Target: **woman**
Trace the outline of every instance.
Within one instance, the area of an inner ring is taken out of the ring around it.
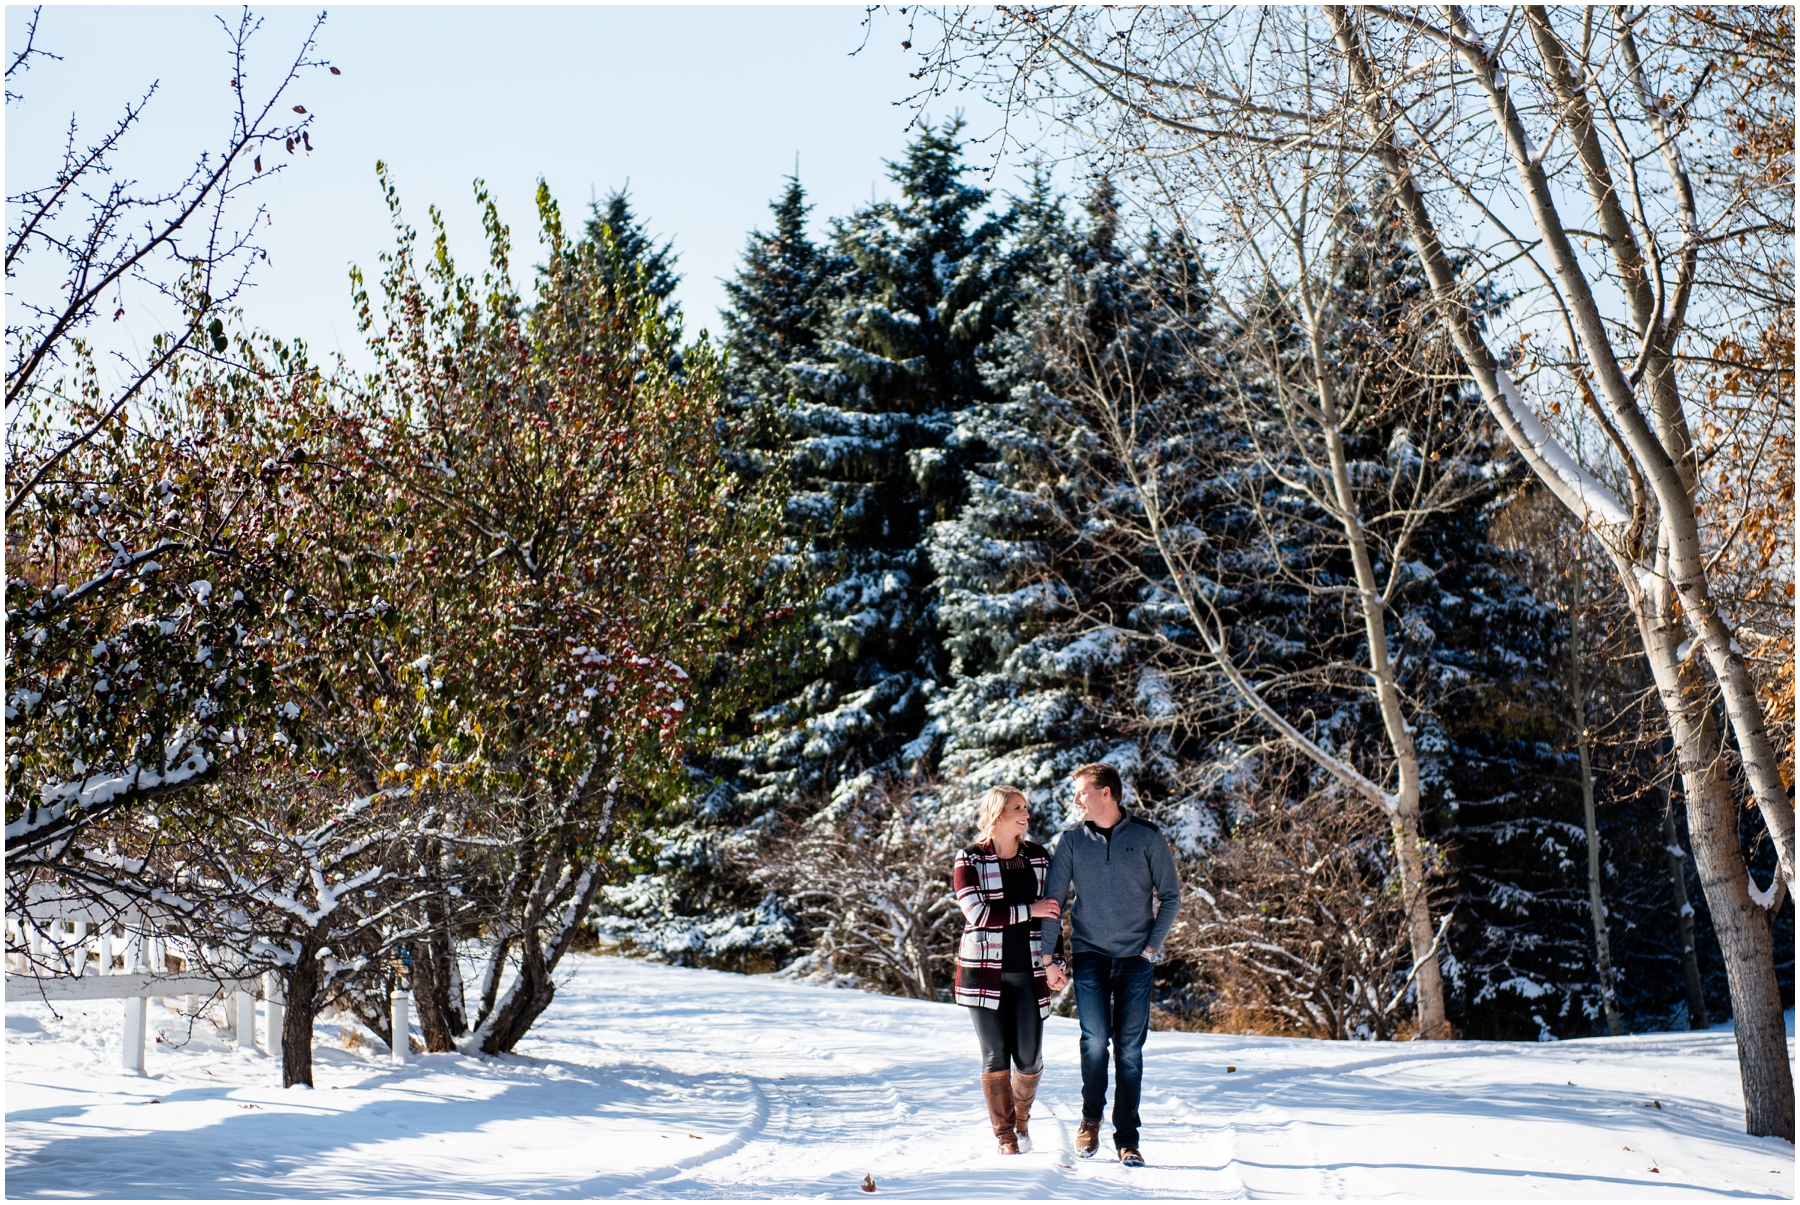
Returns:
[[[1062,962],[1062,943],[1059,935],[1053,960],[1042,956],[1039,918],[1060,916],[1058,901],[1041,898],[1050,855],[1042,846],[1025,839],[1029,824],[1028,803],[1018,787],[996,786],[981,798],[978,816],[979,840],[959,852],[953,868],[953,887],[966,921],[958,952],[955,976],[955,1000],[970,1008],[982,1054],[982,1087],[1000,1154],[1017,1154],[1030,1148],[1028,1121],[1042,1069],[1041,1044],[1043,1021],[1051,1009],[1046,964]]]

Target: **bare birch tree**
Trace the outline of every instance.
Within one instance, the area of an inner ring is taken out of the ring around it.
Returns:
[[[1513,8],[1494,12],[1374,6],[1360,9],[957,10],[925,72],[937,87],[978,79],[1004,95],[1015,111],[1032,107],[1120,166],[1173,165],[1196,177],[1209,149],[1228,144],[1254,163],[1331,147],[1366,157],[1392,194],[1449,333],[1494,420],[1547,489],[1604,544],[1634,612],[1681,766],[1696,857],[1730,973],[1750,1133],[1793,1135],[1793,1094],[1765,911],[1779,905],[1794,877],[1793,805],[1775,754],[1766,705],[1713,581],[1720,558],[1751,528],[1710,492],[1695,420],[1738,427],[1696,383],[1719,341],[1707,333],[1758,323],[1744,309],[1791,307],[1791,297],[1732,288],[1724,263],[1749,258],[1768,268],[1792,263],[1792,204],[1759,207],[1691,172],[1695,144],[1729,123],[1705,57],[1673,35],[1654,10]],[[1722,702],[1734,761],[1779,850],[1780,873],[1766,890],[1751,882],[1738,842],[1730,763],[1712,705]],[[1515,370],[1537,395],[1575,398],[1567,419],[1592,428],[1596,455],[1580,459],[1520,393]],[[1506,340],[1477,323],[1472,291],[1499,283],[1515,296]],[[1791,89],[1776,105],[1792,127]],[[1778,142],[1769,158],[1779,177],[1783,153]]]
[[[1284,588],[1315,594],[1351,616],[1357,638],[1317,675],[1327,688],[1373,698],[1385,741],[1374,754],[1324,738],[1283,705],[1246,659],[1248,646],[1221,594],[1220,548],[1197,533],[1183,509],[1196,484],[1181,477],[1186,451],[1162,453],[1180,435],[1161,426],[1159,412],[1125,367],[1134,357],[1094,345],[1084,327],[1070,327],[1068,389],[1095,418],[1112,460],[1122,468],[1149,547],[1204,648],[1204,658],[1246,709],[1344,788],[1387,814],[1411,955],[1421,1037],[1451,1036],[1437,954],[1445,923],[1432,920],[1429,888],[1433,852],[1423,831],[1417,707],[1399,665],[1396,600],[1416,574],[1429,574],[1416,559],[1413,540],[1422,525],[1490,485],[1462,471],[1480,428],[1444,421],[1443,393],[1456,376],[1418,318],[1418,286],[1385,274],[1381,217],[1368,218],[1336,165],[1310,161],[1282,179],[1241,175],[1224,162],[1212,165],[1236,201],[1225,221],[1244,252],[1233,266],[1241,284],[1214,294],[1237,328],[1225,355],[1241,368],[1217,380],[1236,450],[1239,496],[1267,546],[1323,549],[1344,563],[1342,576],[1276,559],[1272,565]],[[1367,462],[1370,438],[1388,428],[1387,466]]]
[[[95,141],[83,146],[72,116],[62,162],[45,178],[7,196],[9,216],[5,256],[8,299],[6,405],[8,443],[6,516],[10,520],[70,455],[120,421],[166,371],[188,356],[226,357],[230,348],[224,326],[262,252],[254,233],[266,210],[250,204],[249,189],[282,170],[276,154],[310,153],[313,116],[291,95],[303,77],[316,68],[340,71],[314,56],[323,13],[271,88],[252,88],[250,44],[262,23],[247,7],[234,25],[220,19],[229,46],[231,127],[228,135],[162,189],[118,176],[115,166],[158,91],[155,82]],[[165,308],[174,318],[172,328],[151,338],[146,355],[115,353],[114,384],[97,374],[90,330],[110,311],[115,322],[129,305]],[[36,58],[61,58],[35,46],[40,9],[32,17],[26,47],[8,62],[6,100],[10,107]],[[53,273],[61,278],[59,288],[37,289]]]

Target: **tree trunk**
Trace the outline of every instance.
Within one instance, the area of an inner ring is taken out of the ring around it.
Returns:
[[[279,976],[285,998],[285,1012],[282,1039],[283,1088],[298,1084],[313,1086],[313,1029],[318,1007],[319,966],[315,947],[303,943],[297,963],[282,970]]]
[[[1737,806],[1722,775],[1704,765],[1692,766],[1685,751],[1682,756],[1689,829],[1694,845],[1696,865],[1728,972],[1735,1036],[1739,1056],[1748,1133],[1794,1139],[1794,1099],[1781,998],[1773,962],[1772,940],[1767,915],[1749,897],[1749,876],[1739,843]],[[1717,732],[1710,722],[1695,744],[1702,747],[1715,767],[1720,756]]]
[[[1738,832],[1738,810],[1726,774],[1723,749],[1710,700],[1692,660],[1681,661],[1675,639],[1678,632],[1667,613],[1644,615],[1659,601],[1674,601],[1646,590],[1638,616],[1652,668],[1670,723],[1682,779],[1695,862],[1728,975],[1748,1134],[1794,1139],[1794,1091],[1768,917],[1750,896],[1751,883]]]
[[[1588,893],[1603,1007],[1608,1033],[1620,1037],[1626,1031],[1618,1006],[1611,959],[1606,910],[1603,901],[1600,848],[1597,826],[1590,743],[1586,722],[1585,698],[1581,677],[1580,572],[1578,563],[1575,576],[1576,588],[1575,604],[1571,611],[1570,648],[1570,685],[1574,706],[1587,851]]]
[[[553,1000],[556,986],[551,978],[552,967],[535,926],[528,926],[519,941],[519,967],[516,975],[494,1012],[482,1027],[481,1052],[491,1055],[509,1053]]]
[[[1672,896],[1680,941],[1690,1030],[1706,1029],[1710,1025],[1694,943],[1694,912],[1686,892],[1684,862],[1686,855],[1680,844],[1670,795],[1665,784],[1660,781],[1656,788],[1661,795],[1665,853],[1670,875]]]
[[[442,899],[433,894],[423,904],[430,931],[414,943],[412,989],[427,1052],[448,1052],[456,1049],[456,1039],[467,1032],[459,970],[448,920],[448,909],[442,907]]]
[[[1416,1021],[1418,1036],[1423,1039],[1450,1039],[1453,1035],[1447,1016],[1425,881],[1425,867],[1419,830],[1419,813],[1416,795],[1409,811],[1404,804],[1393,820],[1397,864],[1407,904],[1407,928],[1415,974],[1414,981],[1418,1002]]]
[[[562,912],[553,918],[547,934],[543,928],[552,902],[547,887],[536,892],[519,939],[519,971],[491,1016],[477,1030],[477,1048],[489,1055],[509,1053],[554,999],[555,985],[551,977],[591,907],[603,881],[597,861],[583,866]],[[551,881],[546,875],[539,883]]]
[[[1358,600],[1369,650],[1369,667],[1390,749],[1395,759],[1399,785],[1391,812],[1397,862],[1405,904],[1417,1002],[1417,1033],[1421,1039],[1448,1039],[1453,1036],[1447,1013],[1431,915],[1421,823],[1421,777],[1416,747],[1402,707],[1402,691],[1387,647],[1386,626],[1387,609],[1374,568],[1360,508],[1351,481],[1341,425],[1341,414],[1327,351],[1310,303],[1306,315],[1327,456],[1332,478],[1336,518],[1343,529],[1358,588]]]

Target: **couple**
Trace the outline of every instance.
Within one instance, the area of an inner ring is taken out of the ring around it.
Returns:
[[[979,840],[957,854],[952,885],[966,921],[957,956],[954,999],[971,1010],[982,1054],[982,1087],[1001,1154],[1029,1151],[1028,1117],[1042,1071],[1042,1032],[1052,993],[1061,990],[1070,977],[1063,949],[1061,912],[1071,893],[1073,979],[1080,1026],[1083,1115],[1075,1150],[1083,1159],[1096,1154],[1106,1095],[1108,1043],[1117,1071],[1112,1135],[1120,1160],[1132,1168],[1144,1163],[1138,1144],[1143,1045],[1149,1024],[1152,965],[1176,919],[1181,894],[1172,853],[1159,829],[1121,810],[1121,776],[1110,765],[1089,764],[1071,774],[1080,821],[1062,832],[1054,855],[1028,839],[1028,800],[1017,787],[997,786],[983,796],[978,813]]]

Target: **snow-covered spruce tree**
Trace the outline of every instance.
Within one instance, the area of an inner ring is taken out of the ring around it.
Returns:
[[[610,254],[597,258],[593,268],[594,285],[620,302],[630,297],[655,306],[672,348],[679,343],[682,329],[680,308],[672,297],[680,278],[675,269],[678,258],[670,238],[658,245],[649,232],[647,220],[640,218],[631,207],[628,187],[611,191],[604,202],[594,202],[584,228],[584,243],[592,247],[610,246]]]
[[[697,753],[689,759],[689,788],[667,802],[633,847],[625,881],[605,886],[593,919],[597,935],[611,944],[675,962],[747,970],[769,970],[785,961],[797,934],[793,919],[771,886],[750,877],[751,861],[772,813],[756,824],[738,799],[738,758]],[[737,278],[725,285],[732,305],[723,315],[728,334],[726,386],[736,434],[725,454],[736,472],[772,491],[784,490],[789,450],[783,427],[790,398],[789,365],[816,359],[825,318],[832,262],[807,235],[805,191],[792,177],[771,205],[772,229],[750,232]],[[751,733],[749,714],[805,682],[804,667],[813,662],[795,604],[804,600],[806,585],[790,572],[796,559],[786,555],[768,578],[768,607],[756,636],[762,656],[732,661],[731,675],[709,674],[696,685],[708,715],[701,719],[718,735],[707,747],[738,742]],[[809,523],[792,517],[785,528],[790,550],[812,534]]]
[[[826,582],[810,614],[816,666],[808,680],[754,717],[755,731],[740,745],[743,808],[753,817],[806,799],[842,801],[875,778],[929,767],[937,735],[927,730],[926,706],[947,673],[948,659],[935,630],[936,583],[922,543],[931,523],[953,516],[964,500],[963,462],[952,440],[957,415],[990,395],[979,360],[1005,314],[1010,264],[1002,247],[1009,221],[983,213],[989,194],[964,182],[959,122],[920,134],[889,172],[902,193],[898,201],[873,204],[832,225],[830,276],[821,284],[830,307],[815,355],[788,363],[782,384],[789,396],[783,435],[791,471],[790,519],[804,532],[798,556]]]
[[[1106,523],[1092,524],[1114,468],[1100,451],[1081,406],[1059,392],[1071,346],[1096,348],[1148,392],[1178,406],[1192,404],[1193,367],[1183,347],[1150,331],[1166,298],[1151,283],[1163,278],[1121,244],[1116,193],[1103,178],[1085,202],[1086,226],[1073,229],[1040,175],[1015,209],[1015,317],[994,341],[983,365],[994,397],[959,412],[951,440],[966,462],[966,501],[956,515],[931,526],[926,545],[941,592],[937,620],[951,659],[949,685],[928,706],[941,741],[939,770],[969,793],[1001,781],[1030,791],[1041,832],[1053,832],[1064,820],[1058,790],[1074,766],[1103,759],[1122,770],[1131,802],[1166,799],[1171,771],[1168,733],[1158,729],[1166,684],[1132,637],[1139,591],[1115,573],[1093,544]],[[1204,302],[1197,292],[1178,301],[1195,321]],[[1121,327],[1140,331],[1140,338],[1117,339]],[[1166,254],[1166,244],[1152,241],[1152,255]]]
[[[728,377],[731,390],[746,403],[776,408],[787,402],[793,387],[788,374],[789,365],[816,360],[829,311],[829,280],[837,265],[812,240],[805,229],[810,206],[798,177],[790,177],[779,199],[769,203],[774,225],[770,231],[751,231],[736,278],[725,285],[730,304],[723,314],[730,360]]]
[[[691,818],[666,834],[655,871],[608,895],[602,932],[673,957],[738,966],[798,939],[777,896],[755,893],[771,876],[746,877],[788,809],[801,819],[827,803],[835,814],[872,789],[880,798],[854,805],[880,808],[915,796],[892,783],[932,769],[943,734],[926,707],[953,673],[953,654],[940,643],[942,598],[928,546],[933,525],[953,519],[967,502],[966,473],[973,459],[992,459],[984,412],[1003,397],[988,378],[985,357],[1018,308],[1026,266],[1041,272],[1062,215],[1042,183],[1001,217],[983,216],[988,194],[964,183],[957,125],[923,133],[891,171],[902,196],[834,223],[828,248],[816,249],[806,237],[804,194],[794,182],[776,204],[774,233],[753,235],[730,314],[738,405],[766,420],[756,441],[735,451],[754,467],[785,469],[794,576],[812,582],[803,640],[776,670],[763,707],[741,718],[737,746],[704,770],[715,778],[711,792],[695,791]]]

